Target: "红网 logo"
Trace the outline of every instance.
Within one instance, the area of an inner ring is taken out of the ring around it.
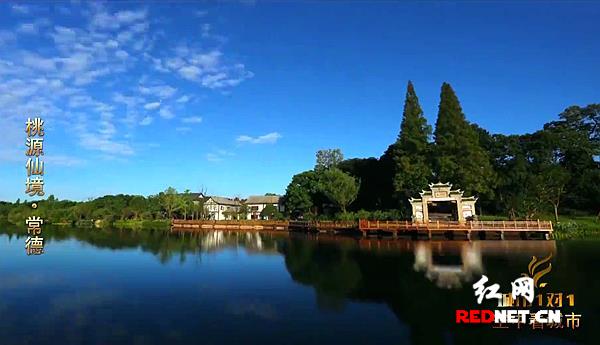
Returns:
[[[500,292],[500,284],[487,284],[489,280],[485,274],[473,285],[476,300],[479,305],[485,300],[497,300],[497,309],[456,309],[455,320],[457,324],[492,324],[494,328],[508,328],[514,324],[518,329],[528,325],[531,329],[562,328],[575,329],[580,327],[581,314],[576,314],[572,309],[575,305],[575,294],[562,292],[546,292],[548,283],[540,280],[552,271],[551,254],[544,258],[539,259],[534,255],[529,264],[527,273],[522,273],[520,277],[511,282],[511,291],[507,293]],[[570,309],[568,314],[565,309]]]

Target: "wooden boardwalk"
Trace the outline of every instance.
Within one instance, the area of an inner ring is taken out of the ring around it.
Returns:
[[[374,236],[390,236],[394,238],[401,236],[409,236],[415,239],[422,238],[433,239],[439,237],[447,239],[533,239],[553,239],[552,221],[493,221],[443,222],[413,223],[409,221],[377,221],[361,219],[357,222],[353,221],[330,221],[244,220],[219,221],[207,220],[181,220],[173,219],[172,224],[172,230],[196,231],[201,230],[257,230],[315,232],[335,234],[361,235],[365,237]]]
[[[404,234],[409,234],[415,237],[426,237],[431,240],[434,236],[442,235],[449,238],[462,237],[470,239],[475,236],[481,239],[504,239],[508,237],[526,239],[538,237],[545,239],[553,239],[553,229],[552,222],[548,221],[468,221],[464,223],[448,221],[440,222],[440,221],[425,223],[414,223],[407,221],[381,221],[359,220],[359,229],[365,237],[372,232],[386,232],[391,233],[393,237]]]

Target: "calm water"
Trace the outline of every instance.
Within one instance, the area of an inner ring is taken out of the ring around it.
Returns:
[[[0,344],[309,344],[452,344],[475,343],[498,344],[540,344],[598,343],[600,312],[598,266],[600,242],[502,241],[448,242],[365,240],[266,233],[245,233],[209,232],[194,236],[145,231],[141,232],[79,229],[44,228],[46,254],[27,257],[24,250],[25,233],[4,226],[0,232]],[[494,282],[500,283],[503,291],[510,289],[510,282],[525,272],[532,255],[543,257],[552,253],[553,270],[544,278],[550,290],[576,293],[576,313],[583,314],[578,330],[518,330],[494,329],[487,325],[455,325],[454,318],[455,309],[478,309],[471,285],[484,273]]]

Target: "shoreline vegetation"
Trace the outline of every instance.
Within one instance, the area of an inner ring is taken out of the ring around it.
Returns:
[[[283,198],[286,213],[280,213],[276,207],[265,207],[260,218],[277,219],[342,220],[372,219],[377,220],[403,220],[411,218],[410,197],[416,197],[432,182],[449,182],[467,195],[477,197],[477,212],[480,220],[553,220],[556,237],[562,239],[600,237],[600,104],[568,107],[553,121],[547,123],[537,132],[518,135],[492,134],[467,120],[455,92],[447,82],[442,85],[438,115],[434,131],[425,118],[413,85],[409,80],[398,138],[379,157],[345,159],[340,149],[318,150],[315,168],[293,175]],[[52,196],[38,202],[36,211],[29,206],[32,201],[0,202],[0,220],[20,225],[27,217],[36,214],[50,224],[73,225],[96,227],[114,227],[122,229],[169,229],[170,219],[208,219],[202,198],[194,198],[189,189],[181,193],[170,187],[164,191],[148,197],[136,195],[109,195],[82,202],[59,200]],[[239,208],[227,213],[229,219],[246,219],[249,209],[242,203]]]

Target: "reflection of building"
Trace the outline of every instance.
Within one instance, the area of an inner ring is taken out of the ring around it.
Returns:
[[[461,247],[459,256],[436,257],[433,252],[431,242],[418,242],[415,247],[414,253],[415,257],[415,262],[413,268],[417,271],[424,271],[427,278],[432,281],[435,281],[437,286],[441,288],[459,288],[465,282],[471,281],[474,275],[478,275],[483,272],[482,257],[480,246],[478,242],[466,243]]]
[[[277,209],[277,211],[282,212],[284,211],[284,209],[281,196],[277,195],[266,195],[264,196],[249,196],[245,203],[248,208],[248,212],[247,219],[268,219],[269,216],[261,217],[261,213],[267,205],[271,205]]]
[[[203,232],[201,244],[202,250],[208,252],[217,250],[228,247],[243,247],[247,252],[266,253],[277,253],[277,243],[274,241],[264,241],[263,237],[269,238],[269,236],[256,231],[247,232],[215,230],[217,231],[211,231]]]
[[[216,220],[225,220],[229,218],[228,213],[238,212],[241,205],[239,199],[232,199],[224,197],[211,196],[206,199],[204,203],[204,207],[208,214],[209,219]]]
[[[462,222],[476,217],[475,208],[476,197],[463,197],[463,191],[459,190],[451,190],[452,185],[448,183],[429,184],[430,190],[428,191],[423,190],[420,194],[421,198],[417,199],[411,198],[410,201],[412,208],[412,221],[418,223],[442,220],[443,221],[457,221]]]

